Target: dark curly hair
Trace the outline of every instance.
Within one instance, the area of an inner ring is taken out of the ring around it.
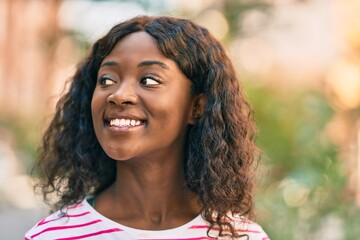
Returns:
[[[143,31],[151,35],[157,42],[159,48],[163,55],[175,61],[181,70],[192,83],[192,95],[204,94],[206,100],[203,115],[190,129],[186,140],[185,169],[185,181],[188,187],[198,195],[203,208],[203,218],[210,223],[209,231],[216,230],[219,236],[238,236],[228,218],[228,213],[251,217],[253,205],[252,195],[254,168],[257,152],[257,148],[254,142],[256,130],[252,115],[252,110],[245,98],[233,67],[222,46],[205,28],[199,26],[188,20],[169,17],[159,17],[139,16],[114,26],[106,35],[95,43],[90,54],[78,67],[68,91],[57,103],[55,115],[44,135],[42,145],[39,150],[39,157],[34,167],[36,176],[40,180],[36,186],[41,189],[44,200],[56,210],[81,201],[87,195],[100,193],[114,182],[116,175],[115,161],[107,156],[99,144],[94,132],[91,111],[91,102],[100,64],[122,38],[131,33]],[[51,204],[51,196],[55,193],[58,198]]]

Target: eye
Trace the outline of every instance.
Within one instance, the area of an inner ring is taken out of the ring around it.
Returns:
[[[142,78],[140,82],[142,85],[149,86],[153,86],[158,85],[160,84],[160,80],[159,80],[156,78],[152,76],[147,76],[143,78]]]
[[[112,78],[111,80],[111,77],[107,75],[103,75],[105,76],[101,76],[98,81],[99,81],[99,84],[103,86],[107,86],[112,85],[116,83]]]

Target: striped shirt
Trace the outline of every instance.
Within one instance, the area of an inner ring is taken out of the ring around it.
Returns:
[[[145,240],[150,239],[183,240],[197,240],[212,239],[207,236],[207,230],[209,225],[200,215],[191,221],[179,227],[167,230],[141,230],[132,228],[122,225],[107,218],[100,214],[89,204],[87,200],[83,200],[81,203],[68,207],[67,211],[65,215],[58,211],[37,223],[34,227],[27,232],[25,236],[25,240],[73,240],[77,239],[96,240],[129,240],[140,239]],[[253,222],[238,218],[240,219],[234,219],[234,223],[239,234],[247,234],[250,240],[269,240],[269,238],[259,225]]]

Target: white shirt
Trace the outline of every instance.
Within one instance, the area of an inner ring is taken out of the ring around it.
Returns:
[[[212,239],[207,236],[207,232],[209,225],[200,215],[184,225],[174,228],[166,230],[143,230],[131,228],[110,220],[99,213],[84,199],[81,203],[68,207],[65,215],[59,211],[52,214],[38,223],[26,233],[25,240],[73,240],[77,239],[96,240],[129,240],[140,239],[145,240],[149,239],[178,240],[195,240]],[[237,233],[242,234],[247,234],[250,240],[270,240],[267,235],[259,225],[244,218],[233,218],[234,225]],[[248,239],[244,237],[243,239]]]

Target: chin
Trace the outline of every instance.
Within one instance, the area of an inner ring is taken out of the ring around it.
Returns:
[[[129,160],[133,158],[133,155],[129,154],[128,150],[123,152],[118,150],[116,151],[105,151],[105,152],[108,156],[114,160],[119,161],[124,161]]]

